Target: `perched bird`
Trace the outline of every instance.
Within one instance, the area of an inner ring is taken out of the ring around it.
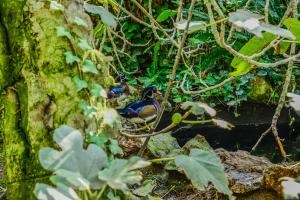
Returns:
[[[126,83],[122,83],[122,84],[112,87],[111,87],[107,93],[108,99],[113,100],[113,99],[117,99],[120,100],[125,98],[130,94],[130,90],[128,85]]]
[[[157,90],[156,86],[149,86],[145,88],[144,89],[141,96],[141,100],[136,100],[128,104],[122,109],[117,109],[117,111],[121,116],[125,118],[129,121],[135,123],[145,123],[155,118],[157,114],[160,109],[160,105],[154,97],[155,93],[156,94],[160,95],[161,93]]]

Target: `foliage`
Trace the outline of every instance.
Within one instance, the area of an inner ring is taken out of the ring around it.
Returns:
[[[142,179],[142,175],[136,170],[149,166],[151,162],[145,161],[138,157],[132,157],[128,160],[122,159],[112,159],[109,163],[106,154],[101,148],[94,144],[89,144],[85,150],[83,147],[83,137],[79,131],[64,125],[55,131],[53,138],[61,148],[61,152],[49,147],[41,149],[39,153],[39,159],[43,167],[55,173],[50,179],[55,188],[45,184],[37,184],[34,193],[38,199],[75,199],[104,198],[104,195],[106,194],[111,196],[112,189],[122,191],[124,194],[128,189],[129,185],[139,184]],[[196,188],[201,189],[211,181],[220,192],[231,195],[223,167],[218,157],[213,152],[196,149],[192,149],[190,155],[191,156],[181,155],[174,156],[175,164],[183,170]],[[104,194],[105,189],[108,185],[111,189]],[[141,188],[137,191],[145,190]],[[200,170],[204,173],[199,174]]]

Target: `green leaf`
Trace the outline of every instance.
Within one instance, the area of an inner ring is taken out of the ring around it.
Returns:
[[[56,176],[57,178],[60,177],[66,181],[72,188],[77,189],[82,191],[84,190],[88,190],[90,186],[90,182],[83,177],[80,173],[69,171],[64,169],[60,169],[55,172],[57,176]]]
[[[80,17],[76,16],[73,22],[79,26],[86,27],[88,27],[87,23],[82,19]]]
[[[81,102],[79,106],[84,112],[84,115],[89,117],[91,118],[97,114],[97,109],[91,106],[86,102],[84,101],[85,102]]]
[[[141,197],[145,197],[149,195],[153,190],[156,186],[156,181],[154,180],[150,180],[143,184],[144,185],[134,190],[133,193],[134,194]]]
[[[62,172],[59,170],[64,170],[69,171],[73,173],[78,173],[80,176],[88,181],[90,185],[89,187],[93,189],[101,189],[102,183],[98,178],[98,172],[102,169],[107,165],[107,158],[106,154],[102,149],[97,146],[93,144],[88,145],[87,149],[83,149],[83,137],[79,131],[70,127],[64,125],[59,128],[55,130],[53,137],[54,141],[58,144],[62,151],[58,151],[52,148],[42,148],[39,152],[39,159],[42,166],[46,169],[57,173]]]
[[[57,36],[64,37],[66,37],[70,39],[72,38],[71,33],[64,28],[65,27],[59,26],[57,27],[56,28],[56,32]]]
[[[185,155],[181,155],[175,156],[175,162],[176,166],[182,169],[186,175],[192,182],[193,186],[200,190],[203,189],[211,182],[218,191],[225,194],[229,195],[231,198],[231,192],[228,187],[228,181],[226,175],[224,171],[224,167],[221,162],[218,156],[211,152],[198,149],[192,149],[189,156]]]
[[[137,157],[132,157],[128,160],[121,159],[117,159],[113,160],[108,168],[103,170],[99,172],[99,174],[98,178],[103,181],[104,181],[113,189],[127,190],[128,189],[127,185],[131,185],[139,183],[142,179],[142,177],[138,172],[134,170],[146,167],[150,165],[152,163],[143,160]]]
[[[167,9],[160,13],[156,20],[158,21],[156,22],[161,22],[165,21],[169,18],[176,15],[177,12],[169,9]]]
[[[101,85],[97,84],[94,84],[93,89],[92,87],[91,92],[92,96],[97,97],[102,97],[106,98],[107,97],[107,93],[106,92]]]
[[[81,200],[73,189],[62,184],[58,184],[57,188],[55,188],[45,184],[41,184],[39,183],[35,185],[34,193],[37,198],[37,199],[50,200]]]
[[[82,67],[83,65],[82,71],[85,72],[89,72],[94,74],[98,74],[98,71],[94,63],[92,63],[94,62],[88,59],[87,59],[84,61]]]
[[[93,4],[84,3],[84,6],[83,6],[86,11],[90,13],[99,15],[100,16],[103,23],[114,28],[116,28],[117,24],[116,19],[115,21],[115,16],[107,10],[101,6],[91,5]]]
[[[100,148],[105,149],[105,143],[107,143],[109,139],[107,135],[105,134],[101,134],[97,135],[93,133],[91,133],[87,136],[87,140],[89,143],[93,143],[100,147]]]
[[[263,38],[259,38],[255,36],[251,39],[240,49],[239,53],[244,54],[242,55],[250,56],[260,51],[266,46],[273,40],[277,37],[276,36],[269,33],[263,33]],[[237,70],[230,74],[233,76],[241,76],[249,72],[254,66],[246,61],[237,57],[236,57],[232,60],[231,65],[233,67]]]
[[[74,56],[72,52],[68,51],[64,53],[64,54],[66,58],[66,62],[67,64],[71,64],[75,62],[80,62],[80,58],[76,56]]]
[[[92,48],[88,43],[86,39],[80,39],[79,43],[78,44],[79,47],[83,50],[91,50]]]
[[[294,18],[289,18],[285,20],[284,20],[283,24],[295,35],[297,43],[298,42],[300,42],[300,21]],[[290,42],[284,42],[284,41],[280,43],[280,54],[284,54],[287,51],[291,44]]]
[[[110,152],[111,150],[111,153],[115,155],[119,154],[123,154],[123,151],[121,147],[119,146],[118,141],[111,138],[109,140],[110,142],[109,147],[108,145]]]
[[[79,91],[83,89],[88,87],[88,85],[86,81],[80,79],[79,76],[75,76],[71,79],[75,82],[76,86],[78,92]]]
[[[112,191],[109,191],[109,193],[107,195],[108,200],[121,200],[119,196],[115,196]]]

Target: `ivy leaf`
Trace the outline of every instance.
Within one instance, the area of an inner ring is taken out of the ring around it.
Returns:
[[[88,27],[87,23],[82,19],[81,18],[76,16],[73,22],[79,26],[86,27]]]
[[[84,72],[88,72],[96,74],[98,74],[98,71],[96,67],[93,62],[94,61],[92,61],[88,59],[86,59],[83,64],[83,66],[82,71]]]
[[[75,76],[71,79],[75,82],[75,84],[78,92],[79,91],[83,89],[88,87],[88,85],[86,81],[80,79],[79,76]]]
[[[283,24],[295,35],[297,43],[298,42],[300,42],[300,21],[294,18],[289,18],[285,20],[284,20]],[[287,42],[281,42],[280,45],[280,54],[284,54],[288,49],[289,48],[291,43]]]
[[[221,162],[219,158],[213,153],[209,151],[205,151],[200,149],[192,149],[189,156],[185,155],[181,155],[175,156],[175,162],[176,166],[182,169],[186,175],[191,181],[194,187],[200,190],[205,188],[210,181],[218,191],[225,194],[229,195],[231,198],[231,192],[228,187],[228,181],[226,175],[224,171],[224,167]]]
[[[87,138],[87,140],[89,143],[93,143],[100,147],[100,148],[105,149],[105,145],[108,141],[109,139],[107,135],[105,134],[101,134],[97,135],[93,133],[90,133]]]
[[[107,157],[105,152],[100,148],[96,145],[92,144],[89,145],[86,150],[83,147],[83,137],[79,131],[70,127],[64,125],[59,128],[55,130],[53,137],[54,141],[60,146],[61,150],[62,151],[58,151],[52,148],[42,148],[39,152],[39,159],[43,167],[48,170],[58,173],[62,170],[70,171],[73,173],[78,173],[80,176],[88,181],[91,189],[101,189],[102,183],[97,177],[100,170],[104,168],[107,164]]]
[[[113,189],[127,190],[128,189],[127,184],[131,185],[139,183],[142,179],[142,176],[138,172],[134,170],[146,167],[150,165],[152,163],[143,160],[137,157],[132,157],[128,160],[120,159],[116,159],[112,161],[108,168],[103,170],[99,172],[99,174],[98,178],[103,181],[104,181]]]
[[[97,115],[97,109],[91,106],[86,102],[81,102],[79,106],[84,112],[84,115],[89,117],[92,118],[92,117]]]
[[[75,62],[80,62],[80,58],[76,56],[74,56],[72,52],[68,51],[64,53],[64,54],[66,58],[66,62],[67,64],[71,64]]]
[[[57,199],[62,200],[81,200],[73,189],[62,184],[58,184],[56,188],[49,186],[49,185],[37,183],[34,190],[34,193],[37,198],[38,199],[57,200]]]
[[[70,32],[65,29],[65,28],[61,26],[57,26],[59,27],[56,27],[56,30],[57,36],[63,37],[67,37],[67,38],[71,39],[71,37],[72,37]]]
[[[107,98],[107,94],[105,90],[103,89],[101,85],[97,84],[94,84],[93,89],[92,87],[91,92],[92,96],[97,97],[102,97]]]
[[[77,173],[63,169],[60,169],[55,172],[57,176],[56,177],[56,178],[60,177],[60,178],[64,179],[64,183],[66,181],[72,188],[77,189],[82,191],[87,190],[88,190],[90,186],[90,182],[83,177],[80,173]]]
[[[91,50],[92,48],[88,43],[86,39],[80,39],[79,43],[78,44],[79,47],[83,50]]]
[[[143,186],[142,186],[138,188],[133,191],[133,194],[143,197],[145,197],[149,195],[153,190],[156,186],[156,182],[155,180],[152,180],[148,181],[144,181]]]
[[[110,142],[109,147],[108,145],[110,152],[111,150],[111,153],[115,155],[119,154],[123,154],[123,151],[121,147],[119,146],[118,141],[111,138],[109,140]]]
[[[165,21],[169,18],[176,15],[177,12],[169,9],[167,9],[160,13],[156,20],[158,21],[156,22],[161,22]]]
[[[256,14],[244,9],[239,9],[235,12],[229,13],[229,21],[233,23],[234,25],[238,27],[246,30],[251,33],[255,34],[257,37],[262,38],[262,36],[263,38],[262,31],[264,31],[287,38],[294,40],[295,36],[288,30],[272,25],[258,21],[263,17],[257,14]]]
[[[64,6],[56,1],[50,1],[50,10],[60,11],[64,11]]]
[[[90,13],[99,15],[100,16],[103,23],[114,28],[118,27],[117,26],[117,23],[115,19],[115,16],[107,10],[101,6],[91,5],[93,4],[84,3],[84,5],[83,6],[86,11]]]

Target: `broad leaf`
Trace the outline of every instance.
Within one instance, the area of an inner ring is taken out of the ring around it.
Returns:
[[[80,62],[80,58],[74,55],[73,54],[72,52],[68,51],[64,53],[64,54],[66,58],[66,62],[67,64],[71,64],[75,62]]]
[[[71,79],[75,82],[75,84],[78,92],[79,91],[83,89],[88,87],[88,85],[86,81],[80,79],[79,76],[75,76]]]
[[[98,71],[94,63],[92,63],[94,62],[88,59],[86,59],[83,63],[82,68],[83,66],[82,71],[85,72],[89,72],[94,74],[98,74]]]
[[[104,121],[103,119],[103,124],[107,125],[111,127],[113,127],[113,126],[117,121],[118,123],[119,116],[115,109],[108,109],[104,111],[103,110],[103,115]]]
[[[250,56],[260,51],[266,46],[273,40],[277,37],[276,36],[269,33],[263,33],[263,38],[259,38],[255,36],[246,43],[239,51],[242,54],[248,56]],[[232,60],[231,65],[233,67],[237,70],[230,74],[233,76],[241,76],[249,72],[254,66],[246,61],[237,57],[236,57]]]
[[[64,27],[60,26],[58,27],[56,27],[56,32],[57,36],[63,37],[67,37],[67,38],[71,39],[71,37],[72,37],[70,32],[65,29]]]
[[[217,155],[211,152],[198,149],[192,149],[189,156],[183,155],[179,155],[175,157],[175,162],[176,166],[182,169],[186,175],[191,181],[194,187],[200,190],[205,188],[210,181],[219,192],[227,194],[231,197],[231,192],[228,187],[228,183],[225,172],[224,173],[224,168],[220,160]]]
[[[89,181],[84,178],[80,173],[76,172],[69,171],[62,169],[60,169],[55,172],[56,176],[56,180],[58,180],[60,177],[61,181],[63,179],[65,180],[62,182],[67,182],[66,186],[67,185],[70,186],[75,189],[82,190],[88,190],[90,186],[90,185]]]
[[[141,183],[139,182],[143,179],[142,178],[141,174],[134,170],[146,167],[150,165],[152,163],[139,159],[141,158],[135,157],[133,157],[128,160],[118,159],[113,160],[110,164],[108,168],[103,170],[104,171],[99,172],[99,179],[105,181],[110,187],[114,189],[127,190],[127,184],[131,185],[134,184]]]
[[[79,43],[78,44],[79,47],[83,50],[90,50],[93,48],[87,43],[89,42],[85,39],[80,39]]]
[[[149,195],[153,190],[156,186],[156,181],[154,180],[148,180],[150,181],[145,181],[142,186],[134,190],[133,193],[134,194],[138,196],[145,197]]]
[[[115,196],[112,191],[109,191],[109,193],[107,195],[108,200],[121,200],[119,196]]]
[[[300,42],[300,21],[294,18],[289,18],[283,21],[285,22],[283,24],[295,35],[297,43],[298,42]],[[280,45],[280,52],[278,53],[282,54],[286,52],[290,46],[291,43],[289,42],[281,42]]]
[[[106,98],[107,97],[107,93],[106,92],[102,87],[102,86],[98,84],[94,84],[93,88],[91,90],[91,94],[95,97],[102,97]]]
[[[108,147],[112,154],[116,155],[117,154],[122,154],[123,152],[122,148],[119,146],[118,141],[111,138],[109,139],[110,143]]]
[[[58,184],[57,188],[55,188],[45,184],[41,184],[40,183],[36,184],[34,191],[35,196],[40,200],[80,200],[76,193],[73,189],[62,184]]]
[[[169,18],[175,15],[176,15],[176,11],[175,11],[168,9],[160,13],[156,20],[158,21],[156,22],[161,22],[165,21]]]
[[[90,183],[90,187],[94,189],[99,189],[102,184],[100,180],[97,177],[98,172],[107,165],[107,157],[104,151],[96,145],[92,144],[89,145],[86,150],[83,147],[83,137],[79,131],[70,127],[64,125],[59,128],[55,130],[53,137],[55,141],[60,147],[63,151],[58,151],[52,148],[42,148],[39,153],[39,159],[41,164],[44,168],[57,173],[61,170],[71,171],[73,173],[78,173],[81,177],[85,179]]]
[[[90,13],[100,15],[101,19],[103,23],[114,28],[116,28],[117,24],[116,19],[115,21],[115,16],[107,10],[101,6],[91,5],[93,4],[84,3],[84,6],[83,6],[86,11]]]
[[[263,37],[262,32],[263,31],[264,31],[277,35],[294,40],[295,36],[288,30],[272,25],[258,21],[263,17],[257,14],[256,14],[244,9],[238,9],[237,11],[229,14],[229,21],[233,23],[234,25],[238,27],[246,30],[251,33],[255,34],[256,36],[261,38]]]

